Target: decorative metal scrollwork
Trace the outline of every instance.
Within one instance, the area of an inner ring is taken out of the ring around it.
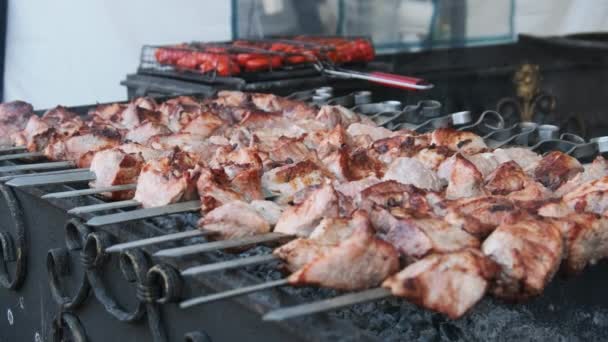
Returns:
[[[90,231],[84,224],[77,220],[72,219],[67,222],[65,227],[67,248],[59,248],[48,250],[46,261],[47,271],[49,278],[49,283],[52,295],[58,304],[64,309],[72,310],[80,306],[85,300],[90,292],[90,284],[85,273],[79,283],[78,290],[71,296],[64,293],[61,289],[61,279],[69,276],[72,272],[69,261],[70,256],[68,251],[73,251],[82,250],[84,243]]]
[[[522,64],[515,74],[513,80],[516,90],[516,98],[510,97],[504,98],[498,101],[497,106],[497,111],[504,115],[509,122],[513,121],[532,121],[545,122],[547,117],[554,114],[556,104],[556,100],[554,96],[542,91],[540,86],[542,79],[539,66],[532,64]],[[535,118],[540,114],[541,118]]]
[[[184,335],[184,341],[187,342],[212,342],[212,340],[205,332],[201,331],[193,331],[195,332],[190,332]]]
[[[162,319],[159,304],[174,301],[179,298],[182,286],[181,279],[178,272],[172,267],[168,265],[158,265],[151,267],[150,262],[146,255],[140,250],[128,250],[120,254],[119,259],[120,268],[124,278],[135,285],[137,302],[136,307],[131,311],[125,310],[112,295],[103,280],[102,268],[109,258],[105,252],[106,248],[112,244],[110,235],[103,231],[92,232],[84,223],[76,219],[70,219],[65,227],[66,239],[66,247],[51,249],[47,255],[47,268],[51,290],[54,298],[60,306],[60,311],[65,315],[83,303],[91,291],[107,312],[120,321],[125,322],[133,322],[139,320],[146,314],[153,341],[167,341],[167,335],[162,323]],[[72,274],[70,266],[70,251],[80,251],[80,262],[84,270],[84,275],[76,293],[70,296],[62,291],[61,280]],[[68,316],[68,321],[60,317],[56,329],[61,332],[66,326],[75,325],[74,317]],[[11,251],[10,244],[6,243],[7,247],[2,250]]]
[[[13,222],[15,233],[15,239],[8,232],[0,232],[0,259],[0,285],[6,288],[16,290],[22,285],[25,279],[27,268],[27,243],[25,233],[25,225],[21,208],[12,190],[4,184],[0,184],[0,191],[6,203],[8,210]],[[15,273],[12,278],[9,273],[8,263],[15,262]]]
[[[77,342],[84,342],[88,341],[85,331],[77,317],[73,314],[69,312],[60,312],[57,318],[53,320],[52,340],[58,342],[67,340]]]

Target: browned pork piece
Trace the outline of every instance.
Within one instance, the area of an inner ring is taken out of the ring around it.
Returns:
[[[538,211],[539,215],[547,217],[562,217],[575,212],[579,213],[588,212],[599,214],[604,214],[608,209],[608,176],[598,179],[589,181],[584,183],[573,190],[565,194],[560,201],[550,202],[541,207]]]
[[[403,184],[410,184],[415,186],[418,188],[433,191],[438,191],[442,190],[442,185],[435,172],[427,168],[420,162],[413,158],[401,157],[394,160],[388,167],[384,175],[383,180],[393,180]]]
[[[481,137],[474,133],[466,131],[460,131],[450,128],[441,128],[434,130],[431,134],[431,143],[436,146],[446,147],[453,151],[468,154],[473,154],[481,152],[487,149],[487,146]]]
[[[385,280],[382,286],[389,289],[394,296],[402,297],[422,307],[443,313],[453,319],[457,319],[463,315],[479,301],[484,295],[497,270],[496,265],[476,249],[467,249],[460,251],[443,254],[432,254],[408,266],[400,272]]]
[[[355,202],[361,208],[369,210],[376,205],[388,209],[396,207],[402,208],[407,210],[413,214],[421,216],[425,216],[432,215],[434,212],[432,200],[427,197],[429,193],[412,185],[402,184],[396,181],[379,182],[363,189],[358,192],[355,197]]]
[[[290,164],[275,168],[262,174],[262,187],[266,193],[278,196],[277,203],[287,203],[292,200],[295,193],[309,186],[323,184],[328,178],[326,172],[320,169],[318,165],[311,161],[306,160],[298,163]]]
[[[459,227],[439,219],[428,217],[424,218],[404,217],[397,217],[393,215],[398,213],[376,207],[371,211],[370,216],[372,224],[384,239],[393,244],[404,258],[409,261],[416,260],[428,254],[436,252],[444,253],[445,252],[457,251],[469,247],[479,247],[479,241],[474,237],[463,230]]]
[[[352,224],[352,234],[329,249],[321,249],[314,258],[288,277],[289,283],[293,285],[313,285],[344,290],[354,290],[370,288],[378,285],[385,279],[399,269],[399,255],[392,245],[376,237],[365,212],[361,211],[353,213]]]
[[[250,102],[256,107],[267,112],[282,112],[285,117],[295,120],[308,119],[313,119],[318,114],[312,107],[301,101],[289,99],[271,94],[257,93],[250,93]]]
[[[495,170],[491,174],[486,177],[485,184],[485,190],[494,195],[506,195],[509,199],[520,202],[541,201],[550,197],[551,193],[540,183],[536,181],[526,174],[519,164],[514,161],[509,161],[502,164]]]
[[[454,199],[479,196],[485,195],[485,191],[483,188],[483,175],[478,170],[473,163],[461,155],[457,154],[453,165],[445,195],[447,199]]]
[[[339,181],[348,181],[357,180],[369,177],[383,177],[386,168],[384,164],[370,155],[367,150],[358,148],[354,150],[348,147],[344,147],[326,156],[322,161],[324,165],[335,177]]]
[[[222,239],[230,239],[243,237],[266,233],[271,231],[272,224],[275,222],[277,214],[280,215],[282,208],[272,202],[266,201],[254,201],[250,204],[236,200],[222,205],[208,212],[198,223],[200,228],[209,231],[217,232],[217,238]]]
[[[200,173],[197,156],[185,152],[177,151],[166,157],[148,161],[143,167],[137,181],[137,187],[135,193],[134,200],[140,202],[144,208],[163,206],[181,201],[196,199],[197,194],[196,187],[196,183]]]
[[[309,192],[305,200],[297,205],[289,207],[283,212],[276,225],[275,231],[281,233],[306,237],[311,233],[314,228],[318,225],[323,218],[327,218],[338,217],[338,195],[330,184],[323,184],[322,186]]]
[[[171,132],[166,126],[158,122],[150,121],[144,121],[144,122],[135,126],[127,132],[125,136],[125,140],[128,141],[145,144],[151,138],[158,135],[170,134]]]
[[[537,164],[533,171],[533,175],[536,180],[552,191],[556,190],[563,184],[584,170],[583,169],[582,165],[574,158],[562,152],[557,151],[553,151],[544,156]]]
[[[591,213],[583,213],[581,214],[571,214],[563,218],[556,222],[560,227],[564,241],[565,249],[562,267],[567,273],[574,274],[581,273],[588,264],[594,265],[597,261],[608,257],[608,219]]]
[[[141,145],[134,143],[127,143],[116,147],[99,151],[94,155],[91,161],[90,170],[95,173],[96,179],[90,183],[91,188],[96,188],[125,184],[132,184],[136,183],[143,164],[147,161],[161,158],[166,156],[171,152],[157,150]],[[133,198],[134,190],[126,190],[107,193],[101,195],[113,200],[121,200]]]
[[[564,247],[562,236],[558,225],[550,220],[532,219],[528,219],[509,224],[500,225],[484,242],[482,246],[482,252],[499,265],[500,269],[491,292],[498,297],[514,300],[524,299],[540,294],[555,274],[562,260]]]
[[[413,157],[419,161],[423,164],[429,169],[437,172],[441,164],[448,158],[452,156],[453,152],[446,147],[442,147],[430,146],[432,147],[425,148],[421,150]],[[445,177],[449,179],[449,174]]]
[[[57,106],[43,114],[41,117],[34,115],[29,117],[29,119],[23,130],[15,133],[10,137],[15,146],[25,146],[30,152],[41,151],[54,139],[61,139],[73,135],[84,126],[84,122],[75,114],[67,110],[65,107]]]
[[[588,165],[584,165],[584,171],[578,174],[559,187],[554,193],[554,197],[561,197],[570,192],[574,190],[579,186],[587,182],[598,179],[608,176],[608,160],[599,155],[592,163]]]
[[[500,148],[496,149],[492,152],[499,165],[509,161],[513,161],[517,163],[523,170],[528,171],[532,167],[536,165],[542,158],[539,154],[527,148],[519,147],[511,147],[507,148]]]
[[[105,149],[114,147],[119,145],[121,141],[121,134],[117,130],[110,128],[89,128],[88,127],[80,130],[76,133],[66,138],[55,138],[48,144],[44,150],[45,156],[52,160],[61,160],[74,161],[78,167],[89,167],[94,154],[98,151]]]
[[[13,101],[0,104],[0,146],[7,146],[11,144],[11,135],[12,135],[24,129],[28,121],[33,114],[33,107],[28,103],[21,101]]]
[[[361,224],[361,215],[355,215],[351,218],[323,218],[320,222],[312,231],[308,237],[302,237],[295,239],[284,245],[274,250],[273,254],[279,257],[283,260],[285,266],[290,272],[294,272],[298,270],[318,256],[323,254],[327,251],[352,235],[353,231]]]
[[[500,196],[480,196],[482,197],[465,198],[445,203],[443,205],[447,206],[447,214],[444,219],[448,222],[461,227],[466,231],[475,236],[483,238],[490,234],[498,225],[513,223],[523,218],[527,217],[527,213],[522,210],[512,201],[507,198]]]

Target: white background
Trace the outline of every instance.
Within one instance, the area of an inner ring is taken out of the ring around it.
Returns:
[[[58,0],[49,1],[31,0],[15,0],[9,2],[5,75],[5,100],[23,99],[30,102],[37,108],[47,108],[57,104],[75,105],[118,100],[126,98],[126,89],[118,84],[128,73],[136,72],[141,46],[145,44],[159,44],[198,40],[223,40],[231,38],[231,0]],[[515,26],[517,31],[545,35],[587,31],[608,30],[608,0],[516,0]],[[508,15],[510,6],[497,6],[497,1],[479,0],[468,0],[469,10],[468,29],[470,33],[502,31],[499,22],[506,22],[498,19]],[[508,4],[506,0],[499,0],[499,4]]]

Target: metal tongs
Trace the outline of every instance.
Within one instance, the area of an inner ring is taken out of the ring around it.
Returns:
[[[317,60],[313,65],[320,73],[335,77],[350,79],[357,79],[366,80],[371,82],[393,87],[410,90],[427,90],[432,89],[434,85],[422,79],[413,77],[374,71],[372,72],[362,72],[336,67],[328,63]]]

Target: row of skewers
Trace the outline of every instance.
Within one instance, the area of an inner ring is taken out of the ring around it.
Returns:
[[[185,96],[159,103],[149,98],[139,98],[127,104],[101,105],[91,111],[86,121],[60,106],[39,117],[31,114],[31,106],[19,102],[0,105],[1,128],[11,136],[12,150],[19,146],[30,152],[17,158],[43,156],[84,170],[61,170],[51,174],[14,178],[7,184],[24,185],[90,181],[92,189],[80,190],[79,195],[97,193],[114,202],[83,209],[77,213],[140,205],[145,209],[94,217],[87,224],[97,226],[170,213],[201,210],[200,231],[180,233],[174,240],[201,235],[217,241],[158,251],[157,257],[175,257],[266,242],[286,242],[272,253],[184,270],[184,276],[280,260],[290,275],[282,280],[184,301],[184,307],[283,285],[327,287],[347,291],[366,291],[295,309],[290,308],[268,313],[267,319],[280,319],[393,295],[455,318],[461,317],[488,292],[501,299],[524,299],[540,294],[561,266],[566,273],[580,273],[584,268],[608,255],[608,225],[605,217],[604,185],[608,180],[608,164],[601,156],[585,167],[569,154],[556,151],[542,156],[525,147],[488,148],[487,140],[472,132],[441,128],[424,134],[405,129],[394,131],[381,127],[367,117],[340,106],[312,106],[304,102],[271,95],[224,91],[214,98],[201,101]],[[121,251],[141,244],[125,244],[108,248],[108,252]]]

